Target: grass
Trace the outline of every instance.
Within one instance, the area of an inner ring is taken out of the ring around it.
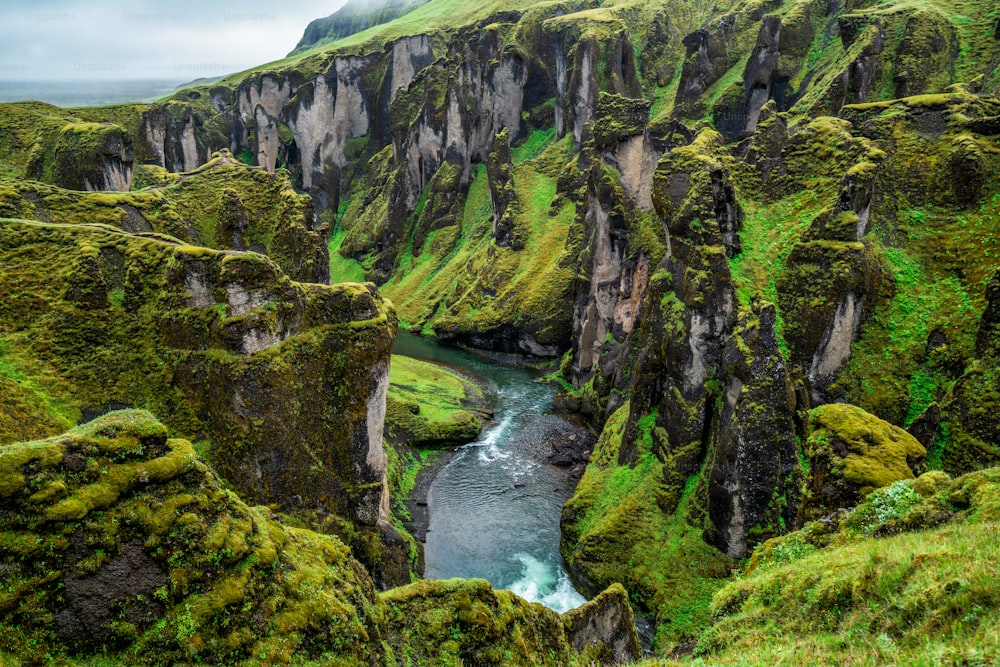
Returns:
[[[555,141],[555,128],[553,127],[546,130],[537,130],[533,132],[527,137],[523,143],[511,149],[511,156],[513,164],[518,164],[539,157],[549,145]]]
[[[390,388],[398,397],[422,400],[421,413],[427,415],[444,416],[469,404],[483,401],[482,391],[473,383],[441,365],[401,355],[393,355],[390,372]]]
[[[711,664],[805,664],[878,665],[994,664],[1000,657],[1000,538],[1000,486],[996,469],[958,479],[938,495],[921,501],[926,505],[967,509],[943,526],[885,537],[861,539],[809,552],[792,563],[760,570],[723,588],[712,601],[713,626],[701,636],[698,647],[703,662]]]
[[[771,204],[759,202],[749,197],[741,199],[744,206],[745,218],[742,229],[739,233],[742,249],[740,254],[728,261],[739,301],[744,305],[749,305],[753,296],[757,295],[771,303],[778,303],[776,283],[789,254],[811,223],[821,203],[815,190],[805,189]],[[779,311],[775,326],[779,344],[786,355],[788,351],[783,336],[783,321]]]
[[[883,249],[883,256],[892,268],[897,290],[890,303],[874,313],[854,346],[841,383],[850,390],[851,401],[887,420],[908,425],[933,401],[942,399],[955,378],[946,369],[953,366],[961,367],[972,356],[976,324],[983,307],[983,291],[986,281],[1000,264],[1000,247],[991,229],[998,218],[999,197],[995,197],[976,212],[956,216],[951,212],[932,209],[908,211],[901,214],[902,228],[910,240],[907,250],[891,247]],[[928,355],[927,346],[930,333],[936,331],[944,335],[946,343]]]
[[[331,283],[346,282],[366,282],[366,277],[362,264],[353,259],[342,256],[339,251],[344,239],[346,232],[339,226],[331,236],[328,243],[330,262]]]
[[[463,436],[472,439],[478,434],[482,419],[467,409],[481,406],[484,402],[482,391],[475,383],[440,365],[400,355],[393,355],[390,369],[389,404],[386,428],[391,436],[396,428],[410,433],[410,444],[416,446],[427,446],[441,440],[449,440],[456,444],[463,444]]]
[[[418,257],[404,251],[392,279],[380,289],[396,306],[402,322],[425,330],[437,326],[484,331],[505,323],[525,324],[545,329],[554,319],[568,327],[568,307],[553,308],[553,304],[566,304],[574,273],[568,259],[573,254],[566,242],[575,214],[575,205],[565,199],[560,205],[552,206],[558,198],[556,177],[547,175],[549,164],[563,164],[571,145],[564,141],[552,143],[548,132],[531,136],[519,149],[523,160],[513,168],[517,211],[515,229],[526,245],[521,251],[496,246],[492,239],[492,206],[485,167],[479,165],[474,171],[460,222],[431,232],[424,243]]]

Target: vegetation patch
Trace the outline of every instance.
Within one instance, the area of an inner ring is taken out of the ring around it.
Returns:
[[[757,570],[719,590],[712,601],[713,624],[700,636],[696,651],[702,661],[714,664],[802,664],[807,661],[828,664],[989,664],[1000,658],[1000,643],[994,629],[1000,618],[1000,598],[997,594],[998,565],[997,510],[1000,494],[997,468],[956,479],[924,497],[914,492],[910,482],[899,482],[870,496],[844,524],[843,542],[821,549],[805,549],[791,562]],[[896,523],[898,534],[877,538],[847,537],[852,528]]]
[[[475,383],[440,365],[400,355],[392,355],[390,383],[387,399],[386,432],[389,438],[420,448],[435,448],[461,445],[476,439],[482,429],[483,415],[473,410],[483,406],[484,398],[481,390]]]

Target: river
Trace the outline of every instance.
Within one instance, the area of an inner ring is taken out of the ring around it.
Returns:
[[[573,483],[564,470],[540,462],[548,451],[547,441],[568,424],[548,415],[556,389],[538,381],[538,375],[529,370],[492,363],[462,350],[442,346],[433,340],[402,333],[396,339],[395,353],[445,364],[481,381],[494,416],[477,441],[459,448],[450,462],[436,474],[428,495],[429,525],[425,546],[425,577],[433,579],[461,578],[486,578],[495,588],[508,589],[529,600],[539,602],[561,613],[586,601],[573,587],[559,552],[559,520],[563,504],[572,495]]]

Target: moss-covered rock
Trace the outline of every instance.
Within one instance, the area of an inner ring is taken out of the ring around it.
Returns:
[[[3,129],[3,137],[0,141],[1,162],[4,177],[37,179],[53,185],[78,190],[107,190],[128,191],[132,180],[133,160],[133,134],[104,117],[98,122],[88,122],[71,112],[46,104],[29,102],[0,105],[0,125]]]
[[[634,662],[640,655],[640,651],[633,613],[628,601],[627,591],[619,584],[614,584],[577,609],[566,612],[563,616],[563,622],[569,643],[573,649],[587,660],[604,665]]]
[[[93,226],[57,225],[8,220],[0,223],[0,255],[3,259],[0,335],[8,344],[7,361],[51,395],[70,420],[118,406],[148,407],[158,412],[174,432],[209,441],[209,457],[230,483],[256,501],[277,503],[287,508],[303,505],[332,509],[351,520],[374,526],[384,516],[385,457],[381,442],[390,345],[395,331],[395,315],[370,285],[321,286],[293,283],[268,258],[252,253],[219,252]]]
[[[142,411],[115,412],[55,438],[0,447],[0,494],[4,519],[2,531],[3,622],[2,653],[30,663],[62,655],[82,656],[109,651],[134,664],[165,665],[186,662],[288,661],[293,655],[315,658],[334,656],[345,664],[367,665],[382,652],[376,641],[379,602],[366,573],[337,539],[282,526],[266,508],[250,508],[223,486],[186,440],[168,439],[167,428]]]
[[[729,572],[732,561],[702,539],[702,530],[689,524],[689,515],[696,510],[692,501],[698,478],[687,469],[679,469],[676,457],[666,467],[657,454],[663,439],[647,418],[640,439],[628,444],[626,437],[630,408],[627,402],[608,419],[585,473],[563,511],[561,549],[576,584],[593,595],[614,582],[620,582],[628,592],[630,600],[639,612],[650,615],[658,626],[661,649],[690,639],[707,620],[707,602]],[[634,463],[625,465],[619,463],[624,445],[629,444]],[[691,474],[677,491],[672,485],[676,475]],[[674,511],[666,513],[659,504],[670,503]]]
[[[496,591],[484,580],[467,580],[453,579],[445,581],[426,580],[384,593],[383,598],[386,604],[387,641],[396,647],[396,658],[403,665],[458,665],[467,663],[489,665],[564,665],[570,662],[571,651],[564,635],[560,615],[536,603],[527,603],[508,591]]]
[[[294,279],[310,282],[329,282],[328,228],[314,220],[314,210],[310,199],[295,192],[286,173],[271,174],[260,168],[252,168],[237,162],[228,151],[222,151],[195,171],[170,178],[168,182],[131,193],[87,193],[67,190],[26,181],[13,181],[0,184],[0,210],[5,216],[68,224],[108,224],[130,232],[153,232],[167,235],[185,242],[218,249],[251,250],[266,254]]]
[[[842,507],[852,507],[872,491],[886,486],[898,480],[913,479],[915,473],[921,470],[926,450],[915,438],[902,429],[877,418],[858,407],[846,404],[826,404],[813,409],[810,413],[810,434],[805,446],[809,472],[800,516],[807,521]]]
[[[931,449],[935,459],[940,461],[942,468],[953,475],[995,465],[1000,461],[1000,374],[1000,286],[1000,272],[996,272],[986,289],[987,306],[980,321],[976,342],[976,351],[979,357],[973,361],[957,381],[942,408],[941,422]]]

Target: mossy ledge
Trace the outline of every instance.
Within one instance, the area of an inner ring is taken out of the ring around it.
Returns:
[[[290,278],[306,282],[329,283],[328,227],[316,220],[311,199],[293,190],[287,171],[272,172],[240,163],[225,148],[194,171],[173,175],[156,166],[140,165],[133,192],[85,192],[36,181],[14,180],[0,182],[0,216],[70,224],[106,224],[132,233],[158,233],[192,244],[223,250],[252,250],[270,256]]]
[[[5,364],[51,397],[71,422],[114,406],[146,407],[160,416],[172,431],[207,443],[207,457],[231,484],[256,502],[275,503],[284,509],[320,507],[368,527],[386,519],[385,456],[381,441],[390,349],[396,326],[395,314],[371,284],[324,285],[293,283],[268,258],[254,253],[210,250],[96,225],[78,226],[6,220],[0,222],[0,255],[5,270],[0,277],[0,336],[5,340]]]

